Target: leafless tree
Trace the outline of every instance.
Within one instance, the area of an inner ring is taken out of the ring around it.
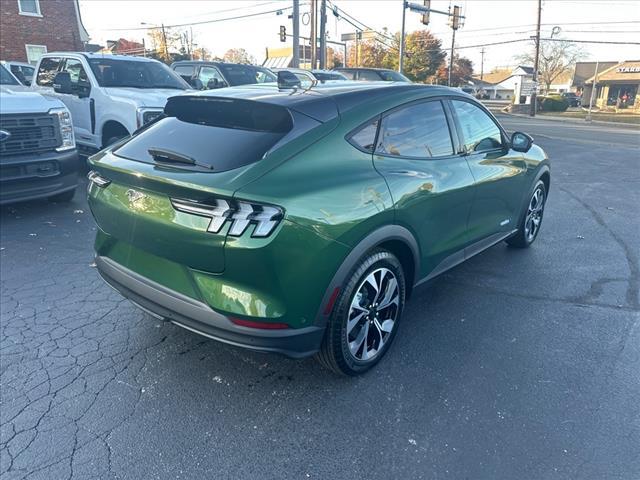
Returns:
[[[558,77],[574,68],[577,61],[584,57],[584,52],[575,44],[569,41],[562,40],[554,41],[541,41],[538,74],[539,82],[543,83],[548,91],[551,85]],[[534,51],[528,53],[524,53],[515,57],[520,64],[534,65]]]

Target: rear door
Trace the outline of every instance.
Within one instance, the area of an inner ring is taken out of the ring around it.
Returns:
[[[473,177],[464,156],[458,154],[458,141],[444,102],[438,99],[413,102],[390,111],[382,116],[374,153],[374,165],[387,181],[396,209],[396,222],[412,231],[419,242],[421,250],[421,261],[422,271],[418,278],[437,273],[464,259],[464,248],[467,243],[467,222],[473,197]]]
[[[527,170],[523,154],[510,149],[505,134],[493,118],[482,108],[471,101],[464,99],[451,100],[451,108],[470,169],[476,181],[475,196],[469,219],[469,235],[473,241],[479,241],[488,237],[507,233],[516,228],[525,186],[525,178]]]

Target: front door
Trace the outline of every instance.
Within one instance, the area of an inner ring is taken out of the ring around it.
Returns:
[[[526,185],[525,178],[527,169],[523,154],[510,149],[504,134],[492,117],[477,105],[463,99],[450,100],[456,124],[468,163],[476,183],[473,204],[470,214],[468,228],[471,242],[479,242],[493,236],[497,238],[516,229]]]
[[[464,155],[458,154],[458,142],[451,118],[446,115],[444,102],[440,100],[429,100],[410,103],[390,111],[382,116],[374,156],[374,167],[386,178],[396,209],[396,222],[412,231],[419,243],[421,251],[421,270],[416,278],[425,278],[464,260],[464,249],[468,242],[467,223],[473,197],[474,180]]]
[[[80,60],[67,58],[62,66],[61,71],[70,73],[72,93],[68,94],[57,94],[68,108],[71,113],[76,139],[81,143],[93,143],[94,140],[92,130],[90,99],[91,86],[86,72]]]

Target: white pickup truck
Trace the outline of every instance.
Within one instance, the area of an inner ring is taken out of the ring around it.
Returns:
[[[41,198],[47,198],[56,202],[70,201],[73,197],[77,185],[79,165],[70,114],[68,109],[57,99],[41,95],[20,84],[17,78],[12,75],[4,64],[0,63],[0,205],[16,202]]]
[[[182,78],[161,62],[152,59],[130,56],[62,52],[44,54],[39,61],[31,85],[35,91],[59,98],[71,112],[79,153],[91,154],[130,134],[141,126],[161,114],[168,98],[182,93],[190,87]]]

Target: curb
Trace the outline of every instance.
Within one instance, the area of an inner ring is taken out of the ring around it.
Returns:
[[[640,129],[640,124],[629,123],[623,122],[613,122],[601,120],[593,120],[589,122],[583,119],[574,118],[566,117],[562,117],[543,115],[537,115],[533,118],[553,121],[560,121],[573,123],[585,125],[592,124],[598,124],[610,126],[623,126],[621,127]],[[528,115],[516,114],[500,110],[501,114],[522,118],[532,118]]]

